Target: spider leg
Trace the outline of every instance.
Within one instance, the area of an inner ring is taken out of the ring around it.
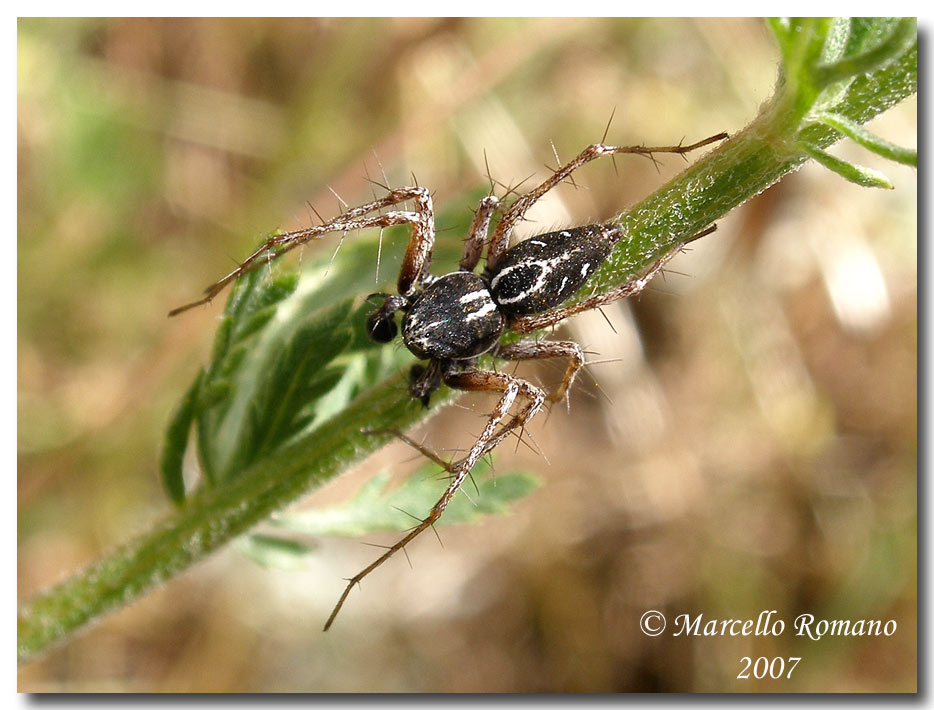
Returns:
[[[544,341],[526,341],[500,347],[494,350],[491,354],[496,357],[511,360],[527,360],[566,357],[569,361],[561,384],[547,396],[546,401],[551,402],[559,402],[567,397],[571,386],[578,372],[585,364],[583,350],[580,345],[572,341]]]
[[[491,195],[480,200],[467,236],[459,265],[461,270],[468,271],[473,271],[480,259],[483,247],[488,235],[490,222],[495,211],[499,204],[499,199]]]
[[[434,245],[434,222],[431,198],[428,189],[420,187],[405,187],[390,191],[386,196],[357,207],[345,211],[337,217],[323,224],[272,236],[228,274],[207,288],[202,298],[170,311],[169,316],[173,316],[197,306],[209,303],[228,285],[244,274],[263,264],[280,257],[289,250],[330,233],[370,228],[382,228],[407,224],[412,226],[412,236],[403,259],[398,281],[399,290],[402,295],[409,295],[420,281],[426,277]],[[415,204],[415,211],[392,211],[373,216],[366,216],[372,212],[410,200]]]
[[[455,464],[445,460],[433,449],[412,439],[399,430],[391,428],[384,429],[367,429],[364,433],[376,435],[385,434],[390,434],[417,451],[441,468],[451,474],[455,474]]]
[[[516,224],[522,219],[529,208],[545,194],[570,176],[573,172],[589,162],[605,155],[630,154],[644,155],[653,159],[654,153],[669,153],[682,155],[728,137],[727,133],[721,133],[690,145],[664,146],[614,146],[601,143],[594,144],[586,148],[576,157],[554,171],[552,175],[537,187],[516,200],[504,212],[491,237],[487,260],[487,268],[493,270],[508,248],[512,232]]]
[[[483,370],[470,370],[463,372],[445,373],[444,382],[453,388],[474,391],[499,391],[503,393],[482,432],[466,456],[451,466],[451,482],[425,518],[416,525],[399,541],[387,549],[385,553],[350,579],[324,627],[325,632],[329,629],[354,586],[441,518],[442,514],[469,474],[475,463],[497,443],[516,427],[523,426],[537,414],[545,400],[545,392],[523,380],[509,375]],[[507,416],[510,408],[520,394],[527,399],[528,404],[497,433],[497,428]]]
[[[455,464],[459,470],[462,465],[471,470],[479,458],[492,450],[514,429],[525,426],[537,415],[546,399],[546,394],[542,389],[520,378],[504,373],[487,370],[469,370],[444,375],[444,381],[449,387],[467,391],[501,391],[503,395],[495,408],[482,432],[465,458]],[[506,417],[510,407],[518,395],[522,395],[527,401],[527,405],[497,431],[497,428]]]

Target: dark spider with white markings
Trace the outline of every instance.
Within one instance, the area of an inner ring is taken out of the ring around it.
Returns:
[[[721,133],[693,144],[660,147],[592,145],[533,190],[506,207],[488,240],[491,219],[501,205],[494,195],[481,199],[470,227],[459,264],[460,270],[436,278],[429,273],[434,244],[434,220],[430,192],[422,186],[391,189],[386,196],[349,210],[327,223],[271,237],[229,274],[207,289],[202,299],[170,311],[170,316],[209,302],[237,277],[300,245],[328,233],[409,224],[413,231],[398,277],[398,294],[374,294],[384,301],[367,319],[368,334],[377,342],[388,343],[398,335],[396,312],[402,312],[402,339],[407,348],[427,365],[414,365],[410,374],[410,394],[427,406],[432,393],[443,384],[458,390],[501,392],[501,397],[476,441],[464,458],[451,464],[401,434],[396,434],[450,472],[450,484],[427,516],[378,559],[351,579],[324,627],[328,630],[353,586],[439,519],[479,458],[489,452],[516,429],[524,428],[546,402],[562,401],[584,363],[582,347],[572,341],[528,341],[502,345],[498,341],[506,331],[528,334],[557,324],[566,317],[640,293],[678,250],[662,255],[644,275],[605,293],[594,295],[570,306],[560,306],[580,289],[610,254],[624,233],[620,224],[595,224],[538,235],[509,247],[513,229],[536,201],[586,163],[603,155],[673,153],[681,155],[727,138]],[[518,377],[477,367],[478,358],[485,354],[504,360],[567,358],[568,364],[561,384],[550,394]],[[381,209],[411,201],[416,210],[379,213]],[[526,405],[504,424],[510,409],[520,395]],[[474,273],[486,244],[486,267],[481,274]],[[711,233],[713,226],[692,238]]]

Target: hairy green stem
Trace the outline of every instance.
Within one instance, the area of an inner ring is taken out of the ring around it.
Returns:
[[[360,435],[361,430],[414,425],[431,413],[407,397],[404,377],[396,377],[365,393],[326,426],[315,430],[309,437],[273,453],[226,486],[206,488],[140,538],[120,547],[71,578],[25,604],[19,611],[18,655],[22,660],[47,647],[102,613],[134,599],[158,583],[178,573],[347,467],[347,462],[359,460],[391,439],[391,435]],[[358,435],[348,437],[347,431]]]
[[[632,274],[644,269],[658,257],[801,166],[809,158],[807,146],[825,147],[839,140],[844,135],[824,124],[813,124],[803,129],[797,138],[786,125],[788,104],[794,101],[785,93],[779,93],[762,111],[753,123],[649,197],[621,215],[619,219],[630,238],[623,240],[598,276],[601,289],[608,290]],[[915,47],[872,76],[861,77],[855,80],[843,104],[835,108],[835,112],[858,124],[862,124],[916,91],[916,73],[917,51]]]

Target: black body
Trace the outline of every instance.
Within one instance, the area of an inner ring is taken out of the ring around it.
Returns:
[[[402,328],[404,344],[420,359],[470,359],[487,351],[494,345],[505,328],[506,319],[495,303],[484,279],[474,273],[462,271],[448,274],[435,280],[423,291],[417,295],[407,309]]]
[[[510,315],[535,315],[557,307],[580,289],[589,277],[606,259],[619,239],[620,229],[615,226],[591,225],[531,237],[508,249],[494,272],[487,275],[493,298],[503,311]]]
[[[409,298],[384,295],[384,303],[368,318],[368,330],[374,340],[385,343],[396,335],[394,311],[403,310],[402,333],[404,345],[420,359],[433,361],[430,368],[419,367],[412,374],[412,395],[426,404],[431,392],[439,386],[444,373],[458,371],[480,355],[493,349],[512,318],[543,313],[560,305],[580,289],[609,255],[622,233],[616,225],[590,225],[534,236],[506,250],[496,267],[478,275],[466,270],[450,273],[427,282],[426,286]]]

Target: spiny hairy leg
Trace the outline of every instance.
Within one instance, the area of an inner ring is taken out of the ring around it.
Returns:
[[[665,146],[614,146],[601,143],[590,145],[576,157],[554,171],[552,175],[533,190],[519,198],[505,210],[491,237],[487,260],[487,268],[493,270],[509,247],[512,231],[528,210],[545,194],[570,176],[576,170],[591,161],[606,155],[634,154],[646,156],[654,160],[654,154],[661,153],[684,155],[690,152],[728,138],[728,133],[720,133],[689,145]]]
[[[499,205],[499,199],[492,195],[482,198],[479,202],[466,239],[459,264],[461,270],[472,272],[480,260],[483,248],[487,238],[492,217]]]
[[[383,435],[388,434],[393,436],[417,451],[447,472],[453,474],[457,463],[447,461],[440,456],[435,450],[425,445],[414,440],[398,429],[390,428],[383,428],[379,429],[365,429],[362,433],[370,435]]]
[[[491,353],[496,357],[509,360],[519,361],[565,357],[569,361],[561,384],[547,396],[546,400],[553,403],[565,400],[578,372],[585,364],[583,350],[580,345],[572,341],[524,341],[504,346],[500,346]]]
[[[470,473],[479,458],[490,451],[515,428],[526,424],[538,413],[546,397],[542,390],[521,379],[505,374],[482,370],[470,370],[465,372],[449,373],[444,376],[445,383],[454,388],[475,391],[502,391],[502,396],[491,414],[482,432],[466,456],[456,463],[447,465],[435,455],[428,456],[451,474],[450,482],[442,495],[427,515],[402,538],[377,559],[350,579],[324,627],[325,632],[331,627],[353,587],[441,518],[445,510]],[[500,423],[507,417],[511,407],[520,394],[527,400],[527,405],[497,432]]]
[[[209,303],[228,285],[244,274],[280,257],[292,249],[331,233],[373,228],[382,228],[408,224],[413,226],[413,233],[400,272],[400,293],[406,295],[411,292],[415,283],[426,274],[434,244],[434,226],[432,205],[429,191],[423,187],[403,187],[391,191],[383,197],[360,206],[347,210],[337,217],[323,224],[272,236],[228,274],[207,288],[202,298],[169,311],[169,316],[174,316],[197,306]],[[394,211],[367,217],[369,213],[405,202],[410,200],[415,204],[415,211]]]

